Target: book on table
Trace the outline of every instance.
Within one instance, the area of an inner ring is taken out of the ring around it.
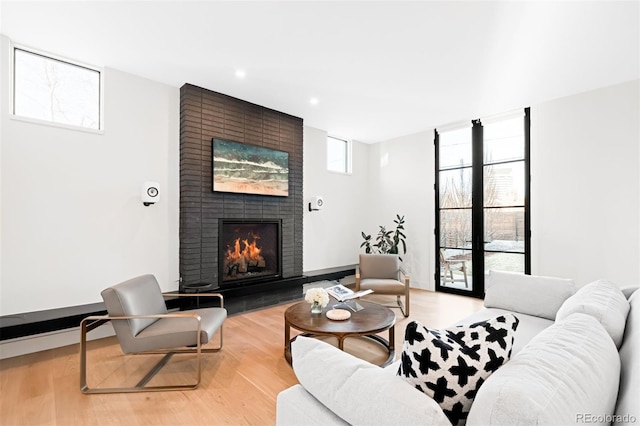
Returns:
[[[358,298],[373,292],[373,290],[369,289],[356,292],[340,284],[338,284],[325,289],[332,297],[333,297],[340,302],[344,302],[353,299]]]

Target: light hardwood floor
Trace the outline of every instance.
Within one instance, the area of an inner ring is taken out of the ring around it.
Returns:
[[[5,425],[227,425],[271,425],[275,423],[276,394],[297,382],[295,375],[283,356],[283,314],[290,303],[229,317],[224,326],[224,348],[220,353],[204,355],[202,384],[198,390],[181,392],[153,392],[133,394],[83,395],[79,389],[79,367],[78,344],[0,361],[0,424]],[[481,308],[482,302],[476,299],[412,289],[411,317],[405,319],[396,308],[396,359],[400,353],[406,325],[413,319],[433,328],[445,327]],[[137,380],[154,363],[145,356],[123,356],[115,337],[89,342],[89,385],[117,385]],[[154,380],[152,384],[191,378],[195,365],[193,355],[176,355]],[[374,362],[385,358],[380,349],[356,339],[344,349]],[[367,301],[390,301],[389,297],[371,295]]]

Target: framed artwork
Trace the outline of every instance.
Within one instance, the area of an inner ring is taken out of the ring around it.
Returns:
[[[286,152],[242,143],[214,138],[212,142],[213,191],[220,192],[227,192],[276,196],[288,196],[289,176],[289,154]]]

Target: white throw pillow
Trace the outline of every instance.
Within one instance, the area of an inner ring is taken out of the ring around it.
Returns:
[[[317,339],[298,336],[292,344],[293,369],[300,383],[305,389],[330,410],[352,425],[428,425],[452,426],[436,402],[401,379],[389,374],[379,367],[357,358]],[[305,420],[301,417],[300,424],[304,424]]]
[[[484,305],[488,308],[496,308],[523,313],[552,320],[556,319],[556,313],[565,300],[576,292],[576,287],[573,280],[550,277],[535,276],[501,271],[490,271],[486,281]]]
[[[567,299],[558,311],[556,317],[556,321],[564,319],[574,313],[582,313],[590,315],[599,321],[614,341],[615,345],[619,348],[624,335],[626,320],[629,310],[629,303],[618,286],[608,281],[603,280],[599,280],[586,285],[578,290],[576,294]]]
[[[492,375],[480,389],[471,408],[467,423],[482,425],[533,425],[608,424],[616,402],[620,373],[620,360],[615,346],[602,326],[591,316],[577,313],[564,320],[559,321],[539,334],[507,363]]]

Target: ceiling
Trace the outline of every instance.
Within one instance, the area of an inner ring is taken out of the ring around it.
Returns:
[[[378,1],[280,1],[200,1],[0,1],[0,32],[17,43],[96,66],[117,69],[176,87],[189,83],[303,118],[306,125],[329,131],[331,135],[372,143],[410,134],[458,121],[491,115],[565,96],[640,78],[640,2],[600,1],[490,2],[476,1]],[[241,79],[234,74],[241,68],[247,75]],[[311,97],[319,100],[315,106],[310,103]]]

